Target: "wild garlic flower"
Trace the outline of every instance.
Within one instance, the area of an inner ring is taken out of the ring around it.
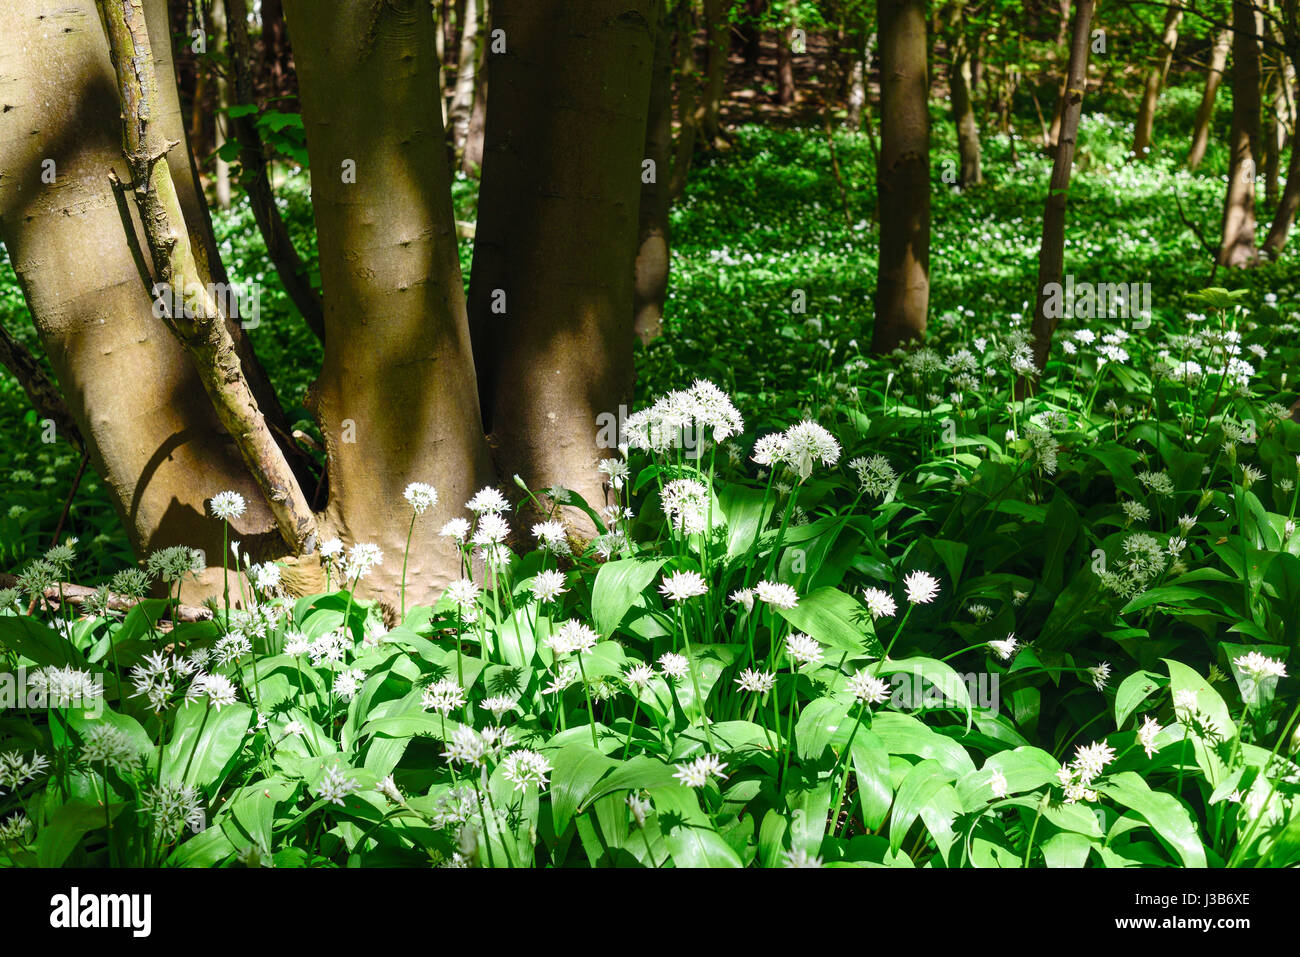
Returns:
[[[469,520],[462,518],[453,518],[444,524],[439,533],[440,537],[450,538],[457,542],[463,544],[467,539],[471,528]]]
[[[533,525],[532,530],[534,537],[538,539],[540,546],[545,550],[561,556],[567,556],[571,554],[571,550],[568,538],[568,532],[563,523],[553,520]]]
[[[223,491],[212,497],[209,503],[212,512],[215,517],[223,521],[230,522],[242,516],[247,508],[244,498],[236,491]]]
[[[102,723],[91,726],[84,732],[80,758],[87,764],[100,764],[119,770],[133,766],[139,758],[137,750],[126,733],[111,725]]]
[[[27,676],[28,688],[36,691],[44,697],[47,707],[70,707],[81,706],[103,696],[102,678],[71,666],[60,668],[56,666],[47,666]]]
[[[186,693],[186,701],[190,703],[206,696],[210,705],[219,711],[223,707],[237,703],[237,690],[234,684],[225,676],[214,674],[200,674],[194,679]]]
[[[890,686],[888,682],[863,670],[859,670],[848,679],[848,688],[858,702],[865,706],[882,704],[890,699]]]
[[[1004,639],[996,640],[991,640],[987,643],[988,647],[1004,661],[1007,661],[1011,659],[1018,647],[1018,641],[1013,633],[1009,633]]]
[[[897,610],[896,602],[889,593],[881,589],[873,587],[868,587],[863,592],[864,598],[873,621],[894,616]]]
[[[349,578],[362,579],[383,562],[383,555],[378,545],[371,543],[355,543],[349,550],[346,563],[346,573]]]
[[[785,583],[766,581],[761,581],[755,587],[755,596],[761,601],[777,608],[789,610],[795,608],[798,603],[798,596],[796,590],[791,586]]]
[[[775,679],[775,674],[767,671],[759,671],[746,667],[734,681],[743,691],[764,694],[770,691],[774,685]]]
[[[630,475],[629,467],[623,460],[614,458],[601,459],[598,465],[598,471],[609,479],[608,483],[614,490],[621,490]]]
[[[365,672],[360,669],[349,669],[336,675],[332,686],[334,694],[345,702],[350,702],[355,698],[365,680]]]
[[[787,638],[786,649],[790,657],[800,665],[812,663],[822,660],[823,652],[821,645],[814,639],[804,633],[793,633]]]
[[[716,755],[705,754],[686,764],[679,764],[673,776],[685,786],[696,788],[704,787],[712,777],[724,779],[728,776],[721,772],[727,765],[720,761]]]
[[[506,695],[495,695],[486,697],[479,702],[479,706],[492,714],[494,720],[498,721],[506,712],[518,709],[518,704],[516,700]]]
[[[420,515],[437,504],[438,496],[436,489],[432,486],[424,483],[415,482],[408,485],[404,491],[404,498],[412,507],[416,515]]]
[[[0,752],[0,795],[7,791],[15,791],[24,784],[46,773],[49,767],[49,761],[43,755],[34,752],[30,758],[24,758],[19,751]]]
[[[1092,676],[1092,682],[1095,688],[1100,691],[1104,690],[1109,681],[1111,673],[1111,665],[1107,662],[1103,661],[1096,666],[1084,669]]]
[[[469,510],[481,516],[487,514],[495,514],[510,510],[509,502],[505,498],[497,489],[489,486],[482,489],[475,494],[465,506]]]
[[[239,631],[232,631],[217,641],[213,649],[216,660],[220,665],[225,665],[235,661],[244,656],[252,653],[252,644],[246,635]]]
[[[668,651],[659,658],[659,666],[666,677],[678,680],[686,677],[689,672],[689,661],[685,656]]]
[[[316,790],[317,798],[326,802],[342,806],[348,796],[360,790],[360,785],[354,778],[347,775],[337,766],[327,768],[324,777]]]
[[[734,592],[729,596],[729,600],[733,603],[741,604],[746,612],[752,611],[754,605],[755,593],[754,589],[750,588],[744,588]]]
[[[570,619],[559,626],[558,630],[544,640],[544,644],[551,649],[557,657],[573,653],[583,654],[592,650],[599,639],[599,635],[586,625],[576,620]]]
[[[1153,757],[1155,752],[1155,740],[1162,729],[1152,716],[1147,715],[1137,730],[1137,739],[1142,746],[1148,758]]]
[[[1287,671],[1283,661],[1265,656],[1256,651],[1252,651],[1245,655],[1233,659],[1233,664],[1246,676],[1257,681],[1261,679],[1286,677]]]
[[[677,479],[666,483],[661,494],[662,508],[672,527],[683,535],[704,533],[707,524],[710,495],[706,486],[699,482],[689,479]]]
[[[1003,772],[996,768],[992,770],[989,783],[992,795],[995,799],[1005,798],[1008,793],[1008,782]]]
[[[465,692],[456,681],[450,678],[444,678],[426,687],[422,694],[422,709],[427,710],[434,710],[446,715],[453,710],[460,708],[466,703],[466,697]]]
[[[566,593],[566,577],[563,572],[556,570],[543,570],[532,581],[531,590],[533,596],[538,602],[545,603],[555,601],[560,595]]]
[[[707,585],[699,574],[693,571],[678,571],[670,575],[665,576],[659,587],[660,593],[666,598],[674,602],[679,602],[706,594],[708,590]]]
[[[927,604],[932,602],[938,595],[940,588],[938,580],[933,576],[921,570],[916,570],[905,576],[904,583],[907,599],[912,604]]]
[[[145,790],[138,799],[138,811],[151,819],[153,831],[166,845],[175,842],[186,827],[195,835],[206,828],[206,815],[198,790],[191,786],[164,781]]]
[[[654,679],[653,669],[645,663],[639,663],[626,669],[622,676],[625,683],[631,688],[644,688]]]
[[[519,749],[508,753],[502,762],[502,775],[514,785],[514,790],[522,791],[532,784],[540,789],[547,787],[547,776],[553,768],[547,758],[535,751],[527,749]]]
[[[785,465],[797,473],[801,481],[806,480],[811,474],[814,463],[819,462],[824,466],[834,465],[839,459],[841,448],[833,435],[823,427],[810,420],[804,420],[775,437],[767,436],[755,446],[754,460],[761,465]]]

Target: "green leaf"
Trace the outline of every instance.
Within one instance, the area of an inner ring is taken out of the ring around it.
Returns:
[[[659,825],[674,863],[678,868],[742,868],[743,864],[736,852],[714,829],[708,817],[701,809],[694,791],[678,784],[650,789],[650,794],[657,812]]]
[[[551,811],[556,833],[563,834],[572,816],[601,777],[619,763],[589,746],[573,742],[548,754],[553,769],[550,778]]]
[[[900,785],[890,818],[890,849],[895,852],[899,850],[908,831],[924,805],[933,800],[940,789],[953,780],[952,772],[935,760],[924,760],[912,768]]]
[[[597,632],[603,637],[608,638],[613,634],[629,610],[655,578],[668,559],[664,557],[655,559],[628,558],[607,563],[601,566],[593,585],[591,603],[593,624]]]
[[[777,613],[791,624],[794,628],[807,634],[823,644],[849,653],[879,658],[884,652],[875,634],[870,612],[851,596],[835,587],[827,586],[815,590],[799,598],[797,606],[791,609],[777,608]]]
[[[56,868],[62,866],[86,834],[106,825],[106,814],[103,806],[82,801],[70,801],[55,810],[50,820],[40,831],[36,845],[38,866],[42,868]],[[107,820],[115,819],[127,805],[120,803],[113,803],[108,806]]]
[[[1146,699],[1153,692],[1163,687],[1164,677],[1154,673],[1140,670],[1128,676],[1118,687],[1114,704],[1116,728],[1123,728],[1129,717]]]
[[[960,675],[946,663],[930,658],[916,657],[897,661],[889,661],[880,668],[880,674],[908,673],[923,678],[943,694],[945,700],[938,705],[942,708],[956,706],[964,709],[966,713],[966,729],[970,730],[972,717],[972,706],[968,688]],[[921,700],[912,702],[913,707],[929,703],[925,696]]]
[[[1109,776],[1104,782],[1097,785],[1097,790],[1141,815],[1163,841],[1172,847],[1182,861],[1183,866],[1191,868],[1203,868],[1207,866],[1205,849],[1198,836],[1195,822],[1185,806],[1171,794],[1153,791],[1136,772],[1126,771]]]
[[[253,710],[244,704],[227,705],[219,709],[204,702],[191,702],[180,707],[176,713],[171,739],[163,750],[163,776],[177,782],[204,789],[220,781],[230,769],[240,749],[245,733],[253,718]]]

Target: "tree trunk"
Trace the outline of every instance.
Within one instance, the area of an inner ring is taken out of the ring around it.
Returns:
[[[760,62],[762,34],[762,22],[767,13],[768,0],[747,0],[747,20],[744,32],[744,58],[747,69],[752,72],[757,71]]]
[[[0,6],[0,75],[6,76],[5,111],[0,116],[0,230],[58,382],[137,554],[180,543],[204,550],[210,567],[198,589],[220,587],[221,525],[206,514],[206,499],[227,488],[244,494],[250,505],[234,531],[255,558],[282,551],[270,512],[231,439],[223,429],[182,347],[153,313],[152,279],[140,252],[140,226],[124,197],[115,196],[107,175],[114,168],[126,176],[117,81],[95,5],[91,0],[67,0],[55,10],[38,0],[17,0]],[[164,5],[146,6],[160,71],[171,77],[170,32]],[[169,140],[185,139],[174,85],[170,85],[172,109],[163,90],[157,119]],[[183,201],[198,194],[184,150],[172,149],[167,159]],[[54,183],[42,182],[43,160],[53,161]]]
[[[261,38],[262,75],[269,96],[283,96],[296,92],[295,74],[292,65],[292,52],[283,13],[282,0],[261,0],[260,8],[262,29]]]
[[[1213,116],[1217,91],[1221,82],[1232,40],[1232,31],[1224,30],[1216,35],[1213,45],[1202,98],[1195,118],[1192,143],[1187,162],[1188,171],[1196,171],[1203,159],[1208,145],[1209,131]]]
[[[782,27],[778,43],[777,56],[777,101],[779,105],[786,106],[791,105],[795,102],[797,93],[795,84],[793,64],[793,42],[794,24],[790,23]]]
[[[862,126],[863,110],[866,99],[865,54],[855,54],[850,72],[849,89],[845,125],[849,130],[856,131]]]
[[[1045,207],[1043,232],[1040,250],[1035,312],[1032,325],[1034,360],[1038,371],[1044,370],[1058,318],[1048,315],[1047,303],[1051,297],[1050,285],[1063,283],[1067,193],[1071,177],[1077,132],[1087,85],[1087,71],[1090,48],[1090,30],[1096,0],[1076,0],[1074,22],[1062,115],[1061,131],[1056,150]]]
[[[694,40],[696,29],[694,6],[692,2],[678,2],[675,13],[674,40],[678,60],[677,75],[677,99],[678,131],[669,186],[669,202],[674,202],[683,195],[692,163],[699,131],[699,118],[700,78],[695,56]]]
[[[562,484],[598,506],[605,500],[598,461],[616,453],[598,444],[597,430],[629,400],[632,372],[633,276],[638,227],[637,211],[654,49],[655,0],[498,0],[493,9],[494,27],[505,30],[510,52],[489,57],[490,89],[483,175],[471,286],[471,323],[482,403],[500,474],[521,476],[532,490]],[[570,513],[580,532],[590,531],[589,522]]]
[[[218,207],[225,210],[230,208],[232,192],[229,163],[219,153],[227,140],[227,129],[229,122],[225,112],[231,105],[230,84],[226,70],[216,76],[216,98],[218,109],[213,116],[214,184],[215,197]],[[209,15],[210,34],[208,38],[208,47],[228,56],[229,52],[227,14],[224,0],[212,0]],[[166,77],[169,83],[172,77]]]
[[[1259,151],[1261,118],[1260,74],[1260,50],[1256,16],[1250,0],[1233,0],[1233,114],[1231,134],[1231,157],[1221,233],[1222,238],[1217,261],[1222,267],[1237,267],[1251,264],[1256,259],[1255,232],[1256,221],[1255,204],[1256,155]]]
[[[1176,48],[1183,11],[1179,8],[1171,6],[1166,13],[1163,29],[1160,58],[1151,68],[1148,74],[1136,121],[1133,151],[1138,160],[1145,158],[1151,146],[1155,113],[1159,97],[1169,71]]]
[[[882,354],[925,333],[929,293],[930,210],[927,33],[924,0],[883,0],[878,4],[881,88],[881,140],[877,185],[880,226],[878,281],[875,299],[875,321],[872,350]]]
[[[950,99],[956,132],[959,155],[958,185],[965,187],[982,183],[980,136],[972,102],[971,57],[965,31],[965,25],[960,6],[955,8],[955,14],[951,25],[952,33],[951,60],[949,66]]]
[[[1288,240],[1289,232],[1300,209],[1300,137],[1296,135],[1299,131],[1293,130],[1286,182],[1267,236],[1261,250],[1262,254],[1269,259],[1276,260],[1281,254]],[[1296,78],[1297,74],[1292,58],[1292,53],[1300,58],[1300,49],[1291,46],[1287,52],[1283,72],[1284,94],[1290,119],[1295,123],[1295,105],[1297,98]]]
[[[311,283],[307,267],[297,253],[275,200],[270,182],[268,163],[254,115],[244,115],[232,120],[233,130],[241,146],[240,160],[252,209],[270,259],[288,296],[316,337],[323,342],[324,330],[323,308],[319,296]],[[251,74],[251,49],[247,33],[247,12],[245,0],[225,0],[230,17],[229,51],[237,104],[252,105],[256,103]]]
[[[463,156],[468,139],[478,70],[481,59],[483,34],[480,28],[481,0],[465,0],[455,86],[449,113],[453,139],[453,150],[458,163]]]
[[[347,542],[374,542],[385,552],[385,564],[362,583],[373,596],[395,597],[411,511],[402,494],[409,482],[426,482],[438,489],[439,503],[416,522],[407,575],[406,603],[431,601],[445,582],[460,575],[458,551],[436,533],[490,475],[473,370],[450,192],[450,171],[436,88],[435,27],[426,0],[389,0],[382,4],[358,4],[342,0],[287,0],[285,8],[293,38],[307,139],[312,158],[314,206],[324,301],[325,340],[322,368],[309,397],[326,443],[330,495],[324,525]]]
[[[1262,121],[1261,137],[1264,156],[1264,195],[1266,208],[1275,208],[1278,201],[1281,138],[1283,134],[1283,127],[1279,120],[1279,111],[1284,108],[1283,98],[1280,89],[1282,75],[1280,70],[1272,70],[1267,83],[1268,99],[1262,105]]]
[[[729,31],[726,0],[703,0],[703,4],[707,47],[706,69],[703,96],[697,108],[699,132],[706,147],[712,149],[726,148],[727,142],[721,126],[720,111],[725,89],[727,61],[729,52]]]
[[[313,552],[317,526],[306,498],[244,374],[240,357],[227,323],[231,308],[204,282],[209,278],[195,253],[169,164],[160,161],[179,143],[167,139],[164,118],[155,108],[161,97],[148,23],[140,0],[99,0],[98,6],[108,39],[122,100],[123,146],[134,199],[158,282],[175,291],[170,303],[161,308],[164,321],[185,348],[222,426],[230,434],[270,508],[284,542],[295,556]]]
[[[641,181],[638,241],[635,263],[634,299],[634,330],[642,343],[647,344],[662,334],[662,320],[668,285],[670,264],[669,207],[669,184],[672,147],[672,74],[671,51],[672,29],[663,0],[657,0],[655,44]],[[654,164],[649,170],[644,166],[647,161]]]

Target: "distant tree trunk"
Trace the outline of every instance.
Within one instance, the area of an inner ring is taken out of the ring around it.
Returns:
[[[458,550],[436,532],[492,474],[481,424],[450,190],[451,174],[436,90],[435,27],[426,0],[387,0],[381,5],[339,0],[286,0],[285,7],[293,37],[307,143],[312,155],[312,187],[324,305],[325,337],[322,367],[308,398],[324,438],[328,460],[329,500],[321,525],[347,542],[376,542],[388,558],[363,583],[371,595],[386,599],[396,598],[410,514],[402,493],[410,482],[429,482],[439,491],[439,504],[415,526],[407,574],[406,601],[430,602],[447,581],[461,576]]]
[[[654,0],[498,0],[493,7],[493,24],[508,36],[509,52],[488,57],[491,91],[470,298],[474,351],[486,425],[492,435],[499,474],[518,475],[535,491],[562,484],[598,506],[604,503],[604,485],[596,465],[614,453],[606,423],[617,422],[620,405],[628,402],[632,378],[633,284],[638,228],[637,211],[652,69],[656,5]],[[590,521],[570,511],[577,531],[590,531]]]
[[[1221,82],[1232,40],[1232,31],[1224,30],[1216,34],[1212,48],[1203,94],[1194,122],[1192,143],[1187,162],[1187,168],[1191,171],[1195,171],[1203,160],[1208,145],[1209,131],[1213,116],[1217,91]]]
[[[205,550],[209,569],[195,590],[220,586],[221,526],[207,515],[205,500],[225,488],[243,493],[250,505],[236,524],[236,534],[257,559],[281,549],[272,516],[228,434],[224,431],[181,345],[154,315],[148,280],[141,280],[139,223],[126,196],[115,194],[106,174],[111,168],[128,177],[123,155],[118,84],[93,0],[65,0],[55,8],[38,0],[14,0],[0,5],[0,74],[7,78],[0,128],[0,231],[60,388],[137,554],[180,543]],[[160,74],[171,77],[170,32],[165,4],[149,3],[145,8]],[[200,199],[185,149],[171,149],[167,160],[183,205]],[[184,125],[173,85],[157,117],[170,140],[185,140]],[[41,179],[47,168],[57,177],[52,184]],[[86,268],[88,250],[93,250],[93,268]],[[261,397],[264,412],[275,399]]]
[[[261,0],[261,49],[263,77],[271,96],[283,96],[296,91],[295,75],[292,66],[292,56],[289,39],[283,13],[282,0]]]
[[[1256,259],[1255,232],[1256,222],[1255,199],[1256,156],[1259,152],[1261,119],[1260,68],[1260,50],[1256,16],[1251,0],[1233,0],[1233,109],[1229,179],[1222,222],[1221,243],[1217,262],[1223,267],[1247,266]]]
[[[288,296],[315,336],[323,341],[324,331],[323,309],[319,295],[312,285],[307,266],[298,255],[275,200],[269,177],[269,166],[254,115],[237,116],[232,122],[233,131],[241,146],[240,161],[251,206],[270,259]],[[234,79],[235,101],[241,105],[256,105],[251,74],[251,49],[247,32],[247,15],[246,0],[225,0],[230,17],[229,41],[229,58]]]
[[[1284,109],[1284,96],[1280,88],[1283,73],[1278,69],[1270,72],[1267,87],[1268,96],[1262,107],[1262,124],[1261,135],[1264,158],[1264,194],[1266,207],[1275,209],[1279,198],[1280,151],[1284,128],[1279,119],[1279,111]]]
[[[762,20],[766,16],[768,5],[768,0],[747,0],[747,20],[744,30],[744,56],[746,67],[751,71],[756,71],[759,66],[761,52],[762,30]]]
[[[949,69],[950,100],[957,137],[960,165],[957,184],[964,187],[982,183],[980,136],[972,101],[971,56],[966,34],[962,6],[957,6],[950,24],[952,33]]]
[[[455,86],[449,113],[452,134],[454,155],[459,163],[464,154],[468,139],[476,85],[476,78],[481,60],[483,37],[480,18],[482,0],[465,0]]]
[[[220,209],[229,209],[231,202],[231,183],[229,163],[219,154],[226,141],[229,122],[225,112],[231,104],[230,85],[227,71],[218,72],[216,80],[218,109],[213,114],[213,148],[215,153],[214,188],[217,204]],[[209,23],[211,34],[208,38],[209,48],[223,54],[228,54],[229,47],[226,10],[224,0],[212,0]]]
[[[845,124],[848,129],[855,131],[861,127],[866,96],[865,62],[866,58],[864,53],[854,54],[849,79],[849,90]]]
[[[635,267],[633,318],[635,333],[644,344],[660,336],[670,270],[669,200],[670,165],[672,158],[672,77],[671,44],[674,26],[667,20],[667,9],[662,0],[657,0],[657,25],[642,169],[638,240]],[[654,163],[651,169],[644,168],[646,160]]]
[[[1035,365],[1040,372],[1045,368],[1053,334],[1060,317],[1048,315],[1048,302],[1051,297],[1050,285],[1064,282],[1064,257],[1067,193],[1071,177],[1077,132],[1087,85],[1087,71],[1090,48],[1090,29],[1096,0],[1076,0],[1074,22],[1062,114],[1061,132],[1057,146],[1045,205],[1044,222],[1040,252],[1035,312],[1032,327]]]
[[[777,103],[787,107],[795,102],[797,94],[794,77],[793,58],[793,37],[795,27],[793,23],[789,23],[781,28],[777,51]]]
[[[1183,12],[1181,8],[1171,6],[1166,13],[1163,29],[1160,58],[1149,70],[1136,121],[1133,152],[1139,160],[1146,156],[1152,143],[1154,119],[1159,97],[1169,71],[1176,48]]]
[[[703,0],[704,17],[707,42],[707,56],[703,96],[697,107],[699,132],[706,147],[712,149],[725,148],[727,141],[721,126],[720,112],[725,89],[727,62],[730,47],[727,0]]]
[[[675,9],[674,42],[678,59],[677,72],[677,99],[678,133],[669,185],[669,201],[674,202],[683,195],[692,163],[699,131],[699,116],[700,78],[695,56],[694,38],[696,30],[694,4],[690,2],[678,2]]]
[[[1300,209],[1300,130],[1294,130],[1291,138],[1290,155],[1285,186],[1279,201],[1268,233],[1261,250],[1263,255],[1275,261],[1281,254],[1287,242],[1290,230]],[[1295,104],[1297,99],[1296,70],[1291,55],[1300,58],[1300,49],[1291,46],[1288,50],[1283,77],[1284,87],[1290,118],[1295,122]]]
[[[877,185],[880,226],[879,257],[872,350],[882,354],[925,333],[929,294],[930,209],[927,32],[924,0],[882,0],[878,3],[881,89],[881,140]]]

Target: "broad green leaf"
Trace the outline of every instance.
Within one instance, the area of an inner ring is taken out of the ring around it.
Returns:
[[[668,559],[663,557],[655,559],[628,558],[607,563],[601,566],[592,589],[591,605],[594,628],[604,638],[610,637],[641,594],[654,580]]]
[[[852,654],[878,658],[883,654],[883,649],[875,635],[874,627],[869,611],[851,596],[835,587],[827,586],[800,597],[797,606],[791,609],[777,608],[776,612],[797,630],[805,633],[827,646]]]

